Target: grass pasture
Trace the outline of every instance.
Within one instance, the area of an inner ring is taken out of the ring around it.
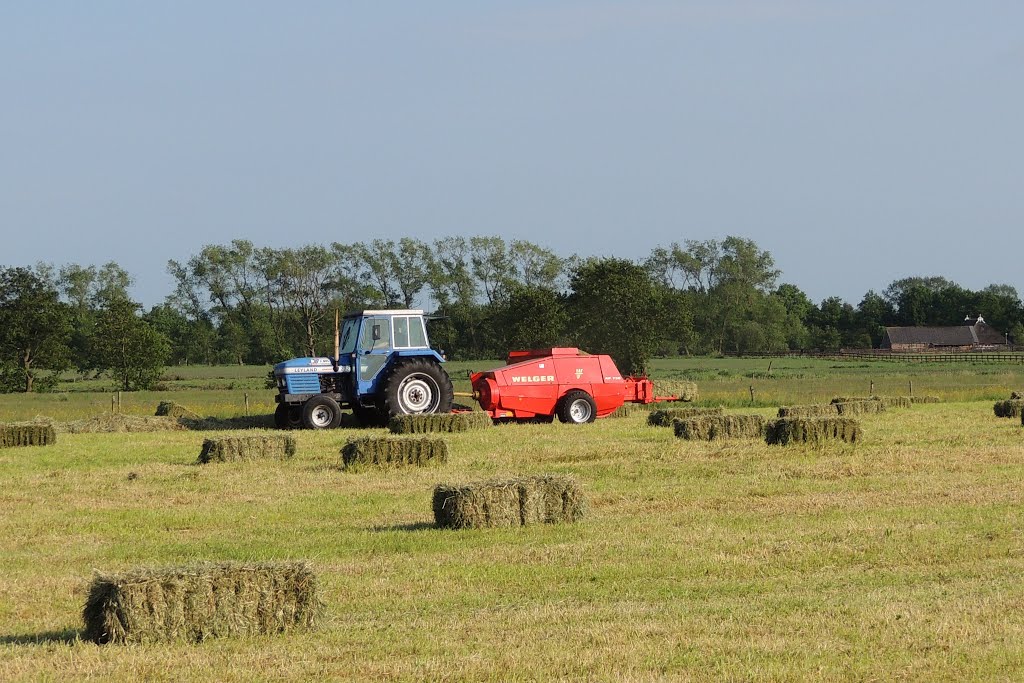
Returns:
[[[674,438],[672,430],[648,426],[642,413],[588,425],[521,424],[444,435],[450,457],[441,467],[344,471],[339,450],[352,436],[385,436],[386,429],[297,432],[295,457],[196,465],[203,439],[247,433],[182,431],[116,434],[62,434],[54,446],[0,449],[0,680],[204,681],[297,680],[1020,680],[1024,671],[1024,427],[993,415],[991,400],[1024,386],[1019,369],[1007,367],[951,384],[959,369],[914,369],[914,393],[937,393],[950,401],[860,416],[862,442],[772,447],[758,440],[699,442]],[[266,562],[310,559],[318,573],[327,612],[317,633],[130,646],[98,646],[82,639],[82,610],[93,574],[207,561]],[[435,528],[430,502],[435,485],[544,474],[569,475],[587,496],[587,514],[574,524],[452,531]],[[860,367],[845,375],[820,366],[784,369],[807,377],[746,378],[744,369],[700,381],[701,403],[724,402],[730,414],[754,412],[773,419],[778,406],[827,402],[832,396],[868,393]],[[236,390],[181,390],[122,396],[122,410],[151,415],[159,400],[175,400],[203,414],[241,415]],[[76,392],[37,397],[0,397],[2,421],[48,414],[60,419],[80,418],[107,395]],[[776,399],[762,406],[724,400],[753,382]],[[250,408],[270,403],[270,392],[250,389]],[[674,361],[675,379],[700,372]],[[883,385],[878,373],[875,394],[905,394]]]

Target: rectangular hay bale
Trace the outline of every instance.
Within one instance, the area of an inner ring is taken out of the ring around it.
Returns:
[[[446,463],[448,458],[448,445],[442,438],[366,437],[350,441],[344,445],[341,451],[343,466],[348,468],[360,465],[387,466],[402,466],[406,465],[423,466]]]
[[[713,407],[701,408],[691,407],[689,408],[669,408],[652,410],[648,418],[648,426],[656,426],[671,427],[675,419],[687,419],[705,416],[725,415],[723,407]]]
[[[851,401],[834,403],[840,416],[845,416],[880,413],[885,411],[885,405],[879,401],[870,399],[861,401]]]
[[[276,435],[272,436],[253,436],[210,438],[204,440],[198,462],[203,463],[261,459],[286,459],[294,456],[296,448],[295,438],[290,435]]]
[[[56,444],[56,432],[52,423],[8,423],[0,425],[0,448],[28,446],[41,446]]]
[[[489,414],[479,411],[454,413],[411,415],[399,415],[391,417],[388,423],[389,430],[395,434],[414,434],[448,432],[462,432],[488,428],[494,423]]]
[[[906,396],[879,396],[854,397],[836,397],[831,400],[833,404],[870,401],[875,401],[879,402],[888,408],[909,408],[913,405],[912,397]]]
[[[571,477],[556,475],[542,475],[504,480],[493,480],[457,485],[439,485],[434,488],[432,507],[438,527],[456,529],[524,526],[545,523],[550,524],[576,522],[585,513],[585,501],[581,490]]]
[[[827,404],[815,404],[779,407],[777,415],[779,418],[790,417],[816,417],[837,416],[839,413],[835,403]]]
[[[699,396],[698,388],[696,383],[688,381],[658,380],[652,380],[654,396],[677,396],[677,401],[692,402],[697,400]]]
[[[315,572],[307,561],[257,563],[226,562],[154,569],[140,568],[120,574],[94,576],[83,612],[86,639],[98,643],[141,643],[179,641],[198,642],[213,637],[262,635],[312,630],[317,626],[324,608]]]
[[[1020,418],[1024,412],[1024,400],[1012,399],[995,402],[993,407],[995,416],[1003,418]]]
[[[708,441],[721,439],[742,438],[763,438],[766,421],[762,415],[705,415],[693,418],[675,420],[673,424],[675,436],[685,440],[701,440]]]
[[[840,440],[845,442],[854,443],[862,440],[862,431],[858,421],[847,417],[783,417],[769,423],[766,429],[765,438],[767,443],[783,445],[791,443],[819,443],[829,440]]]

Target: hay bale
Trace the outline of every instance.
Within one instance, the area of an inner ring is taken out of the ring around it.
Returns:
[[[1020,400],[1024,399],[1024,394],[1020,393],[1022,392],[1012,391],[1010,397],[1011,400]]]
[[[779,408],[777,414],[779,418],[792,417],[818,417],[837,416],[839,413],[835,403],[827,404],[815,404],[792,406],[784,406]]]
[[[855,419],[844,417],[783,417],[769,423],[764,436],[768,444],[811,443],[819,443],[830,440],[838,440],[853,443],[863,440],[860,424]]]
[[[653,392],[655,396],[676,396],[678,401],[688,402],[692,402],[697,400],[699,396],[698,386],[693,382],[686,381],[652,380],[653,386]]]
[[[417,466],[426,466],[432,464],[442,464],[448,461],[448,446],[444,439],[379,437],[366,437],[353,440],[345,444],[341,451],[343,465],[346,469],[359,465],[370,465],[383,467],[412,465]]]
[[[1024,400],[1018,400],[1013,399],[996,402],[993,407],[996,417],[1009,418],[1020,418],[1024,412]]]
[[[204,440],[201,452],[198,458],[198,463],[222,462],[230,461],[262,459],[285,459],[294,456],[296,447],[294,437],[290,435],[282,435],[264,436],[227,437]]]
[[[165,416],[179,418],[185,418],[191,420],[201,420],[200,416],[183,405],[169,401],[161,401],[156,408],[155,416]]]
[[[913,402],[911,397],[897,396],[869,396],[867,397],[837,397],[832,399],[832,404],[874,401],[878,402],[889,408],[910,408]]]
[[[14,423],[0,424],[0,448],[27,446],[44,446],[56,443],[56,432],[52,424],[33,422],[26,422],[22,423]]]
[[[736,438],[763,438],[766,420],[762,415],[705,415],[699,417],[675,420],[673,424],[675,436],[687,440],[712,440]]]
[[[654,426],[671,427],[675,419],[688,419],[706,416],[723,415],[724,411],[722,407],[712,407],[708,408],[683,408],[659,409],[650,411],[648,419],[648,426]]]
[[[913,403],[910,397],[906,396],[877,396],[872,399],[879,401],[887,408],[908,408],[912,407]]]
[[[99,643],[137,643],[179,641],[199,642],[212,637],[261,635],[312,630],[316,627],[323,611],[317,578],[308,561],[256,563],[210,563],[158,569],[138,568],[122,574],[94,576],[83,613],[86,639]]]
[[[882,402],[874,400],[866,400],[862,401],[851,401],[834,403],[840,416],[845,416],[880,413],[885,411],[885,406]]]
[[[177,418],[162,416],[143,417],[123,414],[107,413],[83,420],[60,423],[55,423],[54,428],[59,432],[76,433],[115,433],[138,432],[181,431],[187,429]]]
[[[438,527],[457,529],[495,527],[510,527],[544,523],[550,524],[576,522],[585,513],[585,501],[580,489],[572,478],[558,475],[543,475],[505,480],[493,480],[457,485],[438,485],[433,492],[432,507]]]
[[[388,425],[389,430],[395,434],[415,434],[445,432],[462,432],[483,429],[491,427],[493,422],[489,414],[481,411],[439,414],[405,415],[398,415],[390,418]]]

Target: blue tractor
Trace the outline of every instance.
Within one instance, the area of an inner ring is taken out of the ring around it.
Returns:
[[[288,360],[274,365],[274,374],[278,390],[275,423],[278,428],[289,429],[297,428],[324,429],[338,427],[342,421],[342,408],[350,408],[360,423],[367,425],[383,424],[390,416],[406,414],[446,413],[451,411],[453,395],[452,382],[442,366],[444,358],[429,346],[422,310],[365,310],[345,315],[336,336],[334,357],[305,357]]]

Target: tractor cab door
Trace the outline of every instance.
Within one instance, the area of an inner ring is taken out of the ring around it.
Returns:
[[[381,370],[387,362],[392,351],[391,334],[391,322],[389,317],[368,317],[363,320],[356,357],[357,363],[357,383],[359,390],[359,394],[369,393]]]

